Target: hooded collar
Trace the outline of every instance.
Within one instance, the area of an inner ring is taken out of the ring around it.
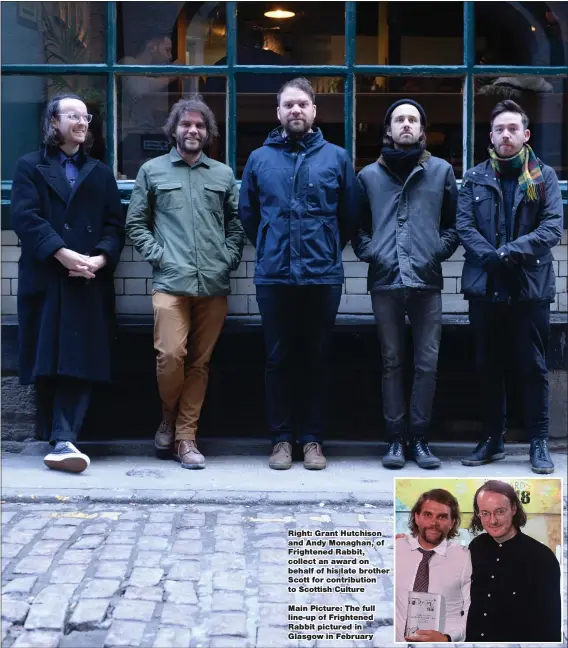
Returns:
[[[296,145],[301,148],[309,150],[314,150],[322,147],[327,143],[323,136],[321,129],[317,127],[310,132],[306,133],[300,138],[295,138],[286,136],[283,127],[279,127],[270,132],[264,143],[265,146],[272,146],[291,150]]]

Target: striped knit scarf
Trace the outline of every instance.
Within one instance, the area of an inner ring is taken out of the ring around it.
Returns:
[[[498,176],[507,168],[512,169],[520,169],[518,180],[520,187],[526,194],[529,201],[536,201],[545,197],[545,185],[544,180],[537,157],[532,149],[528,144],[524,144],[518,154],[511,158],[499,158],[492,147],[489,152],[492,167]]]

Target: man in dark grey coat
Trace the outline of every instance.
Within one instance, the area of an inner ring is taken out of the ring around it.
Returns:
[[[553,473],[554,467],[547,445],[549,430],[549,389],[546,359],[550,330],[550,304],[556,295],[552,248],[561,241],[563,207],[559,183],[555,171],[539,160],[529,145],[528,117],[521,107],[510,99],[496,105],[491,116],[491,139],[490,158],[465,173],[458,203],[457,226],[465,251],[461,290],[469,301],[469,316],[476,343],[476,359],[481,390],[483,436],[473,453],[461,461],[466,466],[481,465],[505,458],[503,437],[506,426],[505,379],[509,348],[513,349],[516,366],[523,390],[524,419],[530,441],[530,459],[533,471],[539,474]]]
[[[427,443],[436,384],[436,376],[442,319],[441,291],[443,284],[441,262],[449,258],[457,248],[458,239],[455,227],[457,188],[451,164],[432,156],[426,149],[426,116],[422,107],[412,100],[401,99],[390,106],[385,115],[383,149],[378,161],[364,168],[358,175],[362,196],[361,226],[353,242],[354,251],[361,260],[369,263],[368,283],[382,351],[383,373],[382,385],[383,403],[389,447],[381,463],[387,468],[402,468],[406,459],[407,419],[404,388],[405,340],[405,314],[409,316],[413,328],[414,350],[414,376],[409,417],[410,455],[421,468],[438,468],[442,462],[431,453]]]
[[[111,344],[113,337],[114,305],[114,287],[113,272],[118,263],[124,243],[124,217],[118,188],[111,169],[87,155],[85,144],[89,137],[88,128],[91,118],[83,101],[77,95],[55,96],[47,105],[43,122],[43,149],[24,156],[18,161],[12,187],[11,208],[13,227],[21,243],[18,294],[20,383],[36,385],[40,434],[42,440],[49,440],[54,447],[44,460],[50,468],[81,473],[90,463],[89,457],[74,447],[89,405],[93,384],[110,381],[111,375]]]

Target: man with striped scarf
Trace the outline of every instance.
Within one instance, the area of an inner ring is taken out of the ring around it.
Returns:
[[[561,241],[563,208],[560,188],[555,171],[538,159],[529,144],[528,116],[512,99],[496,104],[491,116],[489,159],[465,173],[458,201],[457,230],[465,250],[461,289],[469,303],[469,316],[474,334],[484,430],[482,439],[472,454],[461,461],[465,466],[477,466],[505,458],[503,436],[506,429],[505,375],[510,350],[522,391],[525,424],[530,442],[530,460],[533,471],[540,474],[553,473],[554,467],[547,445],[549,430],[549,391],[546,358],[550,327],[550,304],[556,296],[552,248]]]

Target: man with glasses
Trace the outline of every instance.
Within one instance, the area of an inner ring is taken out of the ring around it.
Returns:
[[[547,642],[559,643],[562,639],[561,614],[560,565],[554,553],[546,546],[521,531],[527,522],[527,516],[517,494],[511,485],[497,480],[490,480],[482,485],[475,494],[473,504],[474,512],[469,528],[473,534],[480,534],[469,544],[473,573],[471,592],[471,604],[467,621],[466,642],[517,643],[524,642],[537,644]]]
[[[18,161],[12,186],[11,211],[13,227],[21,243],[18,279],[19,357],[20,383],[36,385],[39,436],[55,447],[43,460],[49,468],[78,473],[86,469],[91,461],[75,445],[89,405],[94,384],[110,381],[114,310],[114,273],[124,244],[124,217],[116,181],[110,168],[87,155],[91,137],[87,127],[92,118],[84,102],[76,94],[57,95],[47,104],[42,123],[43,149],[24,156]]]
[[[469,303],[469,316],[475,340],[482,408],[483,436],[472,454],[462,460],[465,466],[478,466],[505,458],[504,435],[506,428],[506,381],[509,349],[513,350],[519,382],[522,388],[525,424],[530,441],[529,456],[533,472],[540,474],[553,473],[554,467],[547,444],[549,435],[549,389],[546,356],[550,333],[550,304],[556,296],[552,248],[561,241],[563,210],[561,191],[555,171],[540,160],[529,145],[528,116],[519,105],[509,99],[496,105],[491,116],[489,159],[465,173],[458,201],[457,229],[466,252],[460,288]]]

